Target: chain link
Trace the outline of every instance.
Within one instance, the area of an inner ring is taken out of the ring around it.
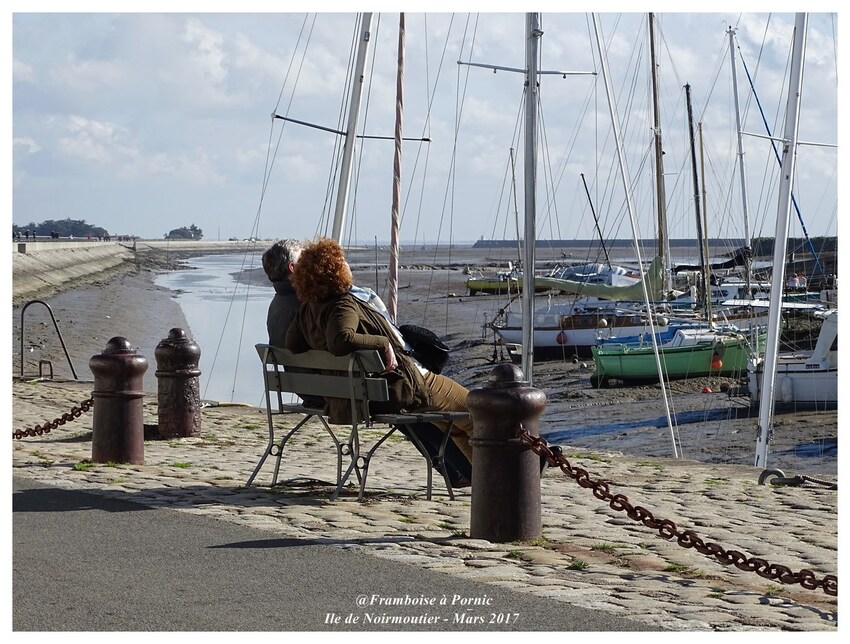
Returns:
[[[78,418],[84,413],[90,410],[94,402],[93,397],[81,402],[78,406],[72,407],[70,411],[64,413],[59,417],[51,421],[47,421],[42,425],[37,425],[33,428],[28,428],[21,430],[17,430],[13,432],[13,439],[21,439],[28,436],[39,436],[50,432],[50,431]]]
[[[660,536],[667,540],[675,539],[681,547],[694,549],[702,554],[712,557],[724,565],[733,565],[742,570],[753,572],[762,577],[785,584],[799,584],[804,588],[812,590],[820,588],[828,595],[838,596],[838,575],[826,575],[819,580],[812,570],[803,569],[795,573],[787,566],[770,563],[762,558],[748,557],[743,553],[735,550],[727,550],[718,544],[704,541],[694,530],[680,530],[672,520],[656,518],[648,509],[638,506],[633,506],[624,494],[611,494],[607,481],[594,481],[586,470],[571,465],[557,447],[552,449],[544,438],[531,436],[523,427],[519,433],[520,440],[529,446],[534,453],[545,459],[550,467],[556,467],[582,487],[591,489],[595,497],[608,503],[613,510],[626,512],[629,518],[659,532]]]

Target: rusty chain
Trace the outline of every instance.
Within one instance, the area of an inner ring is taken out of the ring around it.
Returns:
[[[672,520],[655,518],[648,509],[640,506],[633,506],[624,494],[612,494],[606,481],[593,481],[584,468],[571,466],[558,448],[552,449],[544,438],[531,436],[523,427],[519,432],[519,439],[530,447],[535,454],[546,459],[549,466],[560,468],[563,473],[576,481],[581,487],[592,488],[593,495],[600,500],[607,501],[613,510],[624,511],[631,519],[659,532],[660,536],[667,540],[676,539],[679,545],[685,548],[694,548],[700,553],[714,558],[723,565],[733,565],[742,570],[755,572],[762,577],[785,584],[799,584],[804,588],[812,590],[820,588],[828,595],[837,596],[838,582],[837,575],[825,575],[820,581],[811,570],[803,569],[795,573],[787,566],[770,563],[763,558],[747,557],[744,553],[734,550],[727,550],[715,543],[705,543],[694,530],[680,530]]]
[[[77,419],[84,413],[90,410],[94,402],[93,397],[81,402],[78,406],[72,407],[70,411],[64,413],[59,417],[51,421],[47,421],[42,425],[37,425],[33,428],[28,428],[21,430],[17,430],[13,432],[13,439],[21,439],[28,436],[39,436],[61,426],[70,421]]]

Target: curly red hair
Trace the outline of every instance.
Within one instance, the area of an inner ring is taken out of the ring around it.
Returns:
[[[290,277],[290,281],[296,292],[298,299],[302,302],[320,302],[348,291],[352,287],[353,282],[350,269],[346,261],[342,247],[334,240],[327,238],[321,238],[305,246]]]

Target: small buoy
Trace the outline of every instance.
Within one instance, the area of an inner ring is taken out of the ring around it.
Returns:
[[[597,324],[598,329],[599,328],[607,328],[608,326],[608,321],[604,318],[600,318]]]
[[[723,363],[720,357],[716,354],[713,354],[711,362],[711,368],[717,370],[721,369],[723,367]]]
[[[560,331],[556,337],[556,341],[559,345],[563,345],[566,344],[567,340],[567,336],[566,332],[562,330],[563,331]]]
[[[702,393],[712,393],[712,389],[710,387],[706,386],[702,388]]]
[[[588,368],[588,364],[586,362],[582,362],[580,366],[581,366],[582,369],[586,369]]]
[[[728,391],[730,384],[727,382],[722,382],[719,387],[720,391]]]

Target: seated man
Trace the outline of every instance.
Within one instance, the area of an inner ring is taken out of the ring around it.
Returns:
[[[284,347],[286,334],[300,307],[300,302],[290,282],[290,277],[302,250],[302,244],[293,238],[277,241],[262,254],[263,269],[274,288],[275,294],[269,306],[267,316],[267,329],[270,345],[277,347]],[[322,397],[305,395],[301,397],[305,407],[320,409],[324,407],[325,401]]]
[[[269,344],[278,347],[284,346],[287,329],[297,314],[300,304],[294,289],[290,283],[290,277],[295,265],[302,250],[302,246],[298,241],[291,239],[277,240],[272,246],[263,253],[262,258],[263,269],[275,290],[275,294],[269,306],[267,317],[267,329],[269,337]]]

